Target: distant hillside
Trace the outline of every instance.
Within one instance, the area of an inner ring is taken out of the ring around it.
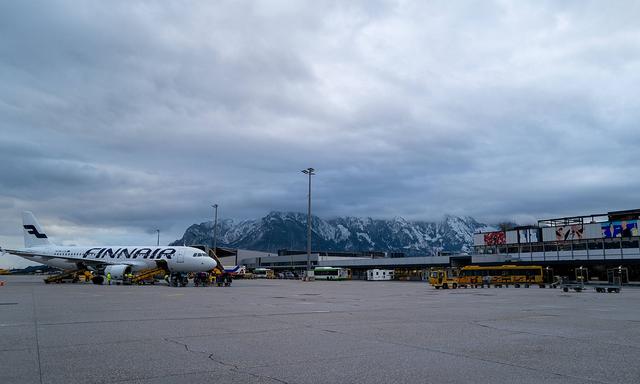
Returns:
[[[407,256],[426,255],[434,254],[440,250],[456,252],[466,252],[472,249],[474,231],[488,227],[470,217],[446,216],[441,222],[408,221],[400,217],[390,220],[350,217],[344,217],[327,220],[312,216],[312,246],[313,250],[334,251],[364,251],[368,250],[398,252],[404,252]],[[218,246],[275,252],[279,249],[306,249],[306,214],[287,212],[272,212],[260,219],[239,221],[229,219],[218,221]],[[213,221],[191,225],[181,238],[170,245],[212,244]]]

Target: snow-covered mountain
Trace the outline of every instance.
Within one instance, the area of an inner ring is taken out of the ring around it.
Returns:
[[[471,251],[473,243],[473,232],[489,227],[469,217],[446,216],[441,222],[408,221],[400,217],[391,220],[351,217],[343,217],[327,220],[312,216],[312,249],[323,251],[377,251],[402,252],[409,256],[434,254],[440,250],[459,252]],[[260,219],[239,221],[229,219],[218,221],[218,246],[275,252],[280,249],[306,250],[306,214],[290,212],[272,212]],[[182,237],[170,245],[213,244],[213,221],[191,225]]]

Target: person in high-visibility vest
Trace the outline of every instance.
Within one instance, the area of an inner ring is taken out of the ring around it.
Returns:
[[[111,274],[109,271],[107,274],[107,279],[108,285],[111,285]]]

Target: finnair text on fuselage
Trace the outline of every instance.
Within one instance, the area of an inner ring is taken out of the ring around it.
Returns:
[[[146,259],[156,259],[154,260],[164,259],[171,260],[172,256],[176,254],[176,249],[172,248],[129,248],[125,247],[115,248],[102,248],[99,247],[95,248],[90,248],[83,253],[82,258],[104,259],[105,258],[118,259],[122,258],[131,259],[135,259],[139,258]]]

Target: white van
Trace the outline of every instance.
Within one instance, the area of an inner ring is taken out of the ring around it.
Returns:
[[[394,270],[372,269],[371,270],[367,270],[367,280],[376,281],[389,280],[393,280],[394,272]]]

